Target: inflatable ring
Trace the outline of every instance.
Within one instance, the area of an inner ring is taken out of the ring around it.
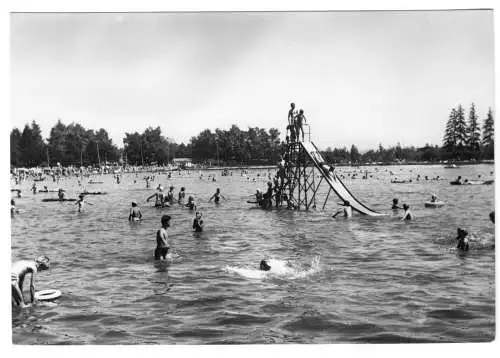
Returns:
[[[35,298],[40,301],[48,301],[56,299],[61,296],[61,291],[53,289],[49,289],[47,290],[37,291],[35,294]]]

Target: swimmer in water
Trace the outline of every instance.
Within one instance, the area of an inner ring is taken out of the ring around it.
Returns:
[[[217,188],[216,191],[209,200],[210,203],[213,199],[215,203],[219,203],[221,198],[225,199],[225,197],[221,194],[220,189],[221,188]]]
[[[413,220],[413,216],[410,210],[409,211],[410,206],[406,204],[403,204],[403,208],[404,212],[402,219],[401,219],[402,221]]]
[[[165,202],[168,202],[169,204],[173,204],[174,200],[174,194],[173,189],[174,191],[174,186],[170,186],[169,189],[168,193],[166,195]]]
[[[184,202],[185,194],[185,187],[181,187],[181,189],[178,194],[178,203],[181,204]]]
[[[157,188],[158,191],[146,199],[147,203],[148,201],[149,203],[150,199],[155,198],[155,207],[163,207],[165,202],[164,200],[164,196],[163,189],[161,185],[160,184]]]
[[[200,212],[196,212],[196,215],[193,221],[193,226],[192,224],[193,230],[193,231],[198,232],[202,232],[203,230],[203,226],[202,213]]]
[[[458,228],[457,231],[457,236],[456,240],[458,240],[457,249],[463,251],[468,251],[469,249],[469,241],[467,237],[468,233],[468,232],[460,228]]]
[[[495,211],[491,211],[493,212],[490,212],[489,217],[493,224],[494,222],[495,224]]]
[[[164,261],[169,250],[168,238],[168,234],[167,230],[170,226],[170,222],[171,218],[169,215],[163,215],[161,219],[161,223],[162,227],[158,230],[156,236],[157,246],[154,253],[155,260],[160,260],[162,257]]]
[[[61,188],[59,188],[58,192],[58,196],[59,200],[64,200],[65,198],[65,193],[63,189]]]
[[[193,196],[189,196],[188,201],[188,203],[184,205],[187,207],[191,210],[196,210],[196,206],[195,201]]]
[[[36,183],[33,183],[32,190],[34,195],[35,194],[37,193],[37,188]]]
[[[79,197],[79,198],[75,204],[76,205],[78,205],[78,212],[81,212],[83,209],[85,203],[89,204],[90,205],[95,205],[89,202],[86,202],[85,199],[84,194],[80,194]]]
[[[431,201],[429,201],[433,203],[437,202],[437,197],[434,193],[431,197]]]
[[[142,214],[140,209],[135,201],[134,201],[131,203],[132,207],[131,206],[130,211],[128,219],[130,221],[138,221],[142,220]]]
[[[263,271],[269,271],[271,270],[271,266],[269,265],[268,264],[266,260],[261,260],[259,267],[260,270]]]
[[[399,207],[399,200],[397,198],[393,198],[392,203],[392,209],[394,210],[398,210],[403,208],[401,207]]]
[[[11,216],[15,216],[14,215],[19,213],[19,209],[16,208],[15,200],[13,199],[11,199]]]
[[[348,218],[352,217],[352,208],[349,201],[345,200],[343,204],[342,203],[343,208],[339,209],[336,213],[331,216],[334,218],[336,218],[339,214],[343,213],[343,217]]]
[[[33,303],[35,298],[34,275],[37,272],[49,269],[49,258],[45,256],[40,256],[33,261],[19,261],[12,264],[11,269],[12,300],[13,304],[22,308],[28,307],[31,305],[26,303],[23,294],[23,285],[26,274],[31,274],[30,289],[31,303]]]
[[[19,188],[17,191],[17,197],[20,198],[22,197],[22,192]]]

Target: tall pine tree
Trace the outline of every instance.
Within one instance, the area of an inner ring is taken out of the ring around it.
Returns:
[[[455,125],[457,114],[455,108],[452,108],[446,125],[445,134],[443,140],[443,146],[446,151],[454,155],[456,149],[457,143],[457,138],[456,134]]]
[[[494,115],[490,107],[483,126],[483,137],[482,141],[483,145],[483,154],[486,159],[492,159],[494,156]]]
[[[481,138],[480,129],[476,112],[475,104],[473,102],[470,109],[468,121],[467,136],[467,143],[468,149],[472,158],[478,159],[480,152],[480,148]]]

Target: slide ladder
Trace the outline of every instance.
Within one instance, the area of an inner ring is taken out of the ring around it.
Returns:
[[[379,216],[386,215],[368,207],[357,199],[334,172],[329,170],[331,168],[325,162],[316,146],[311,142],[300,142],[303,148],[330,187],[340,199],[349,201],[352,209],[362,214],[373,216]]]

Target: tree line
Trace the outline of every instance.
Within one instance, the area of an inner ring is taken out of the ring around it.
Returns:
[[[10,133],[11,165],[16,167],[53,166],[59,163],[63,165],[95,165],[99,163],[115,162],[132,165],[169,164],[175,158],[186,157],[197,163],[216,165],[272,165],[278,163],[286,145],[280,139],[280,132],[277,128],[266,129],[255,127],[244,130],[233,124],[228,130],[217,129],[213,131],[206,129],[190,139],[188,144],[178,144],[166,138],[159,127],[146,129],[142,132],[126,133],[123,139],[123,148],[119,148],[113,143],[105,129],[87,129],[77,123],[63,124],[60,119],[51,129],[49,138],[43,139],[39,125],[34,121],[25,125],[22,131],[15,127]],[[442,146],[426,144],[422,147],[403,147],[399,144],[386,148],[381,145],[376,149],[370,149],[362,154],[354,144],[349,148],[328,148],[321,153],[328,163],[345,164],[412,162],[428,162],[494,159],[494,117],[490,107],[481,129],[474,103],[472,104],[466,120],[463,107],[459,105],[451,110],[446,125]]]
[[[280,132],[274,128],[268,130],[256,127],[243,130],[234,125],[228,130],[217,129],[213,132],[207,129],[192,138],[188,144],[178,144],[166,138],[159,127],[146,129],[142,132],[126,133],[123,139],[123,148],[119,149],[111,140],[106,130],[102,128],[98,130],[88,129],[77,123],[65,124],[59,120],[51,129],[49,138],[44,139],[39,125],[34,121],[25,125],[22,131],[15,127],[10,133],[11,165],[17,167],[54,166],[58,164],[65,166],[71,165],[82,166],[110,163],[137,165],[165,165],[172,162],[174,158],[189,157],[196,163],[227,165],[258,164],[274,164],[278,161],[283,150],[283,145],[280,140]]]

